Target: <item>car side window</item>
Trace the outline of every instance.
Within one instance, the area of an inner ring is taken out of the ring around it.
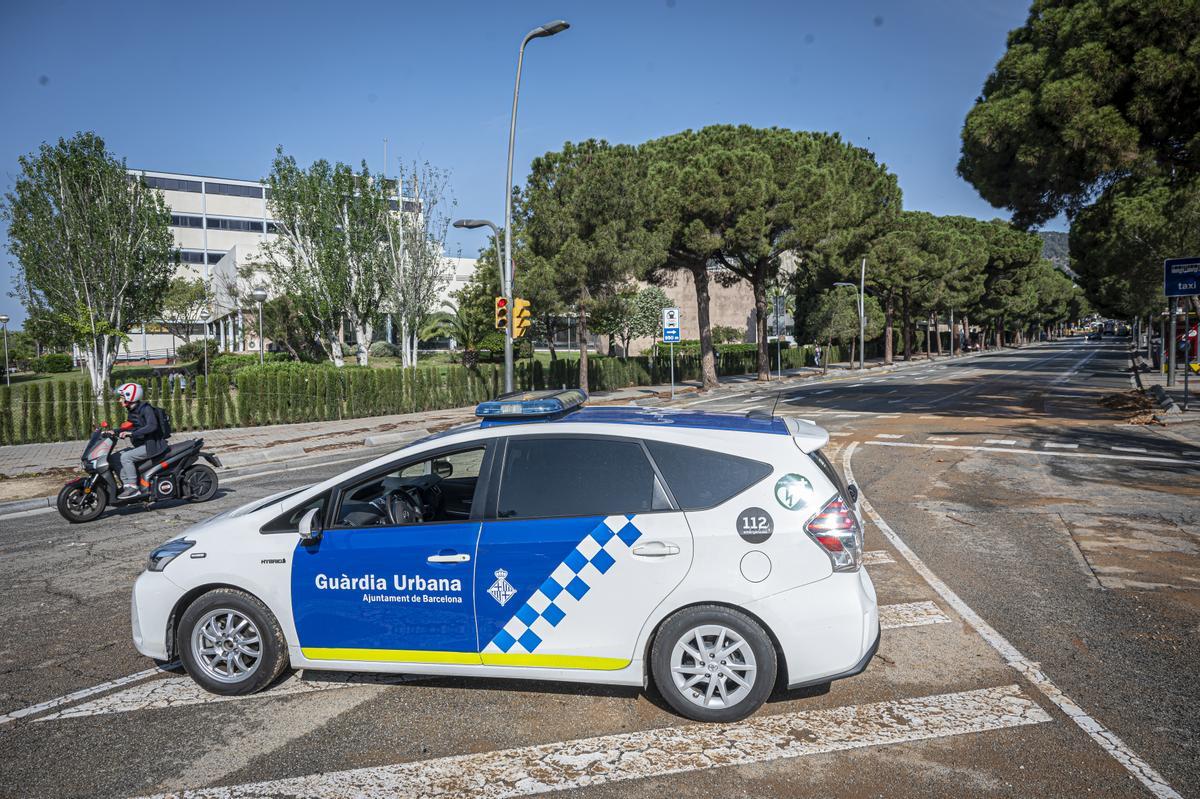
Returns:
[[[384,472],[374,474],[342,489],[336,517],[330,527],[358,527],[391,526],[468,520],[471,515],[471,509],[485,453],[485,447],[477,446],[406,462]]]
[[[632,440],[539,436],[509,439],[506,448],[498,498],[497,517],[503,519],[627,514],[671,509],[671,505],[640,442]]]
[[[682,510],[700,510],[715,507],[744,491],[773,472],[772,465],[750,459],[693,447],[656,441],[646,441],[646,446],[666,481],[676,501]]]

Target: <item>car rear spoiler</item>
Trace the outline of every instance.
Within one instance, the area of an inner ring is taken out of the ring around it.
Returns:
[[[829,441],[828,431],[809,420],[792,417],[784,417],[784,421],[798,448],[807,454],[820,449],[827,445]]]

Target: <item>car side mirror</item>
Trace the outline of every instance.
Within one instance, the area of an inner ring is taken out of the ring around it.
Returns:
[[[856,484],[852,483],[847,486],[847,491],[850,500],[853,505],[857,506],[859,498],[859,490]]]
[[[322,531],[319,517],[320,509],[316,508],[312,508],[306,512],[299,522],[298,527],[298,533],[302,542],[307,543],[312,543],[318,541],[322,535]]]
[[[432,473],[442,479],[449,478],[453,473],[453,467],[451,463],[445,460],[437,460],[432,463]]]

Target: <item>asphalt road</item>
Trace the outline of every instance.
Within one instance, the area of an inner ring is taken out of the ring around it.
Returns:
[[[780,694],[749,721],[726,727],[693,725],[671,714],[652,692],[575,685],[452,679],[390,679],[308,672],[288,677],[263,695],[226,701],[196,690],[188,678],[138,656],[129,639],[129,590],[150,548],[194,520],[266,494],[344,470],[348,462],[238,480],[210,504],[109,515],[92,525],[70,526],[47,512],[0,518],[0,796],[127,796],[190,791],[223,796],[518,796],[553,790],[579,796],[996,796],[1200,794],[1199,719],[1200,451],[1151,430],[1124,424],[1127,414],[1101,401],[1130,387],[1124,344],[1074,340],[857,379],[850,375],[776,393],[771,390],[679,404],[716,410],[769,410],[813,419],[831,430],[830,458],[851,468],[872,512],[866,547],[886,629],[879,655],[863,675],[820,688]]]

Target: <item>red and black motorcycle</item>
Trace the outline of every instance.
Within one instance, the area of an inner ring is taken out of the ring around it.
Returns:
[[[85,446],[82,462],[86,475],[69,482],[59,491],[57,507],[61,515],[73,524],[94,520],[111,504],[118,506],[177,499],[201,502],[211,499],[218,491],[218,478],[214,468],[222,464],[216,455],[202,451],[203,439],[195,439],[173,444],[159,456],[141,461],[137,466],[140,495],[124,500],[117,499],[120,489],[120,452],[113,452],[119,434],[102,422]],[[125,421],[120,428],[125,431],[133,426]],[[202,458],[209,463],[197,463]]]

